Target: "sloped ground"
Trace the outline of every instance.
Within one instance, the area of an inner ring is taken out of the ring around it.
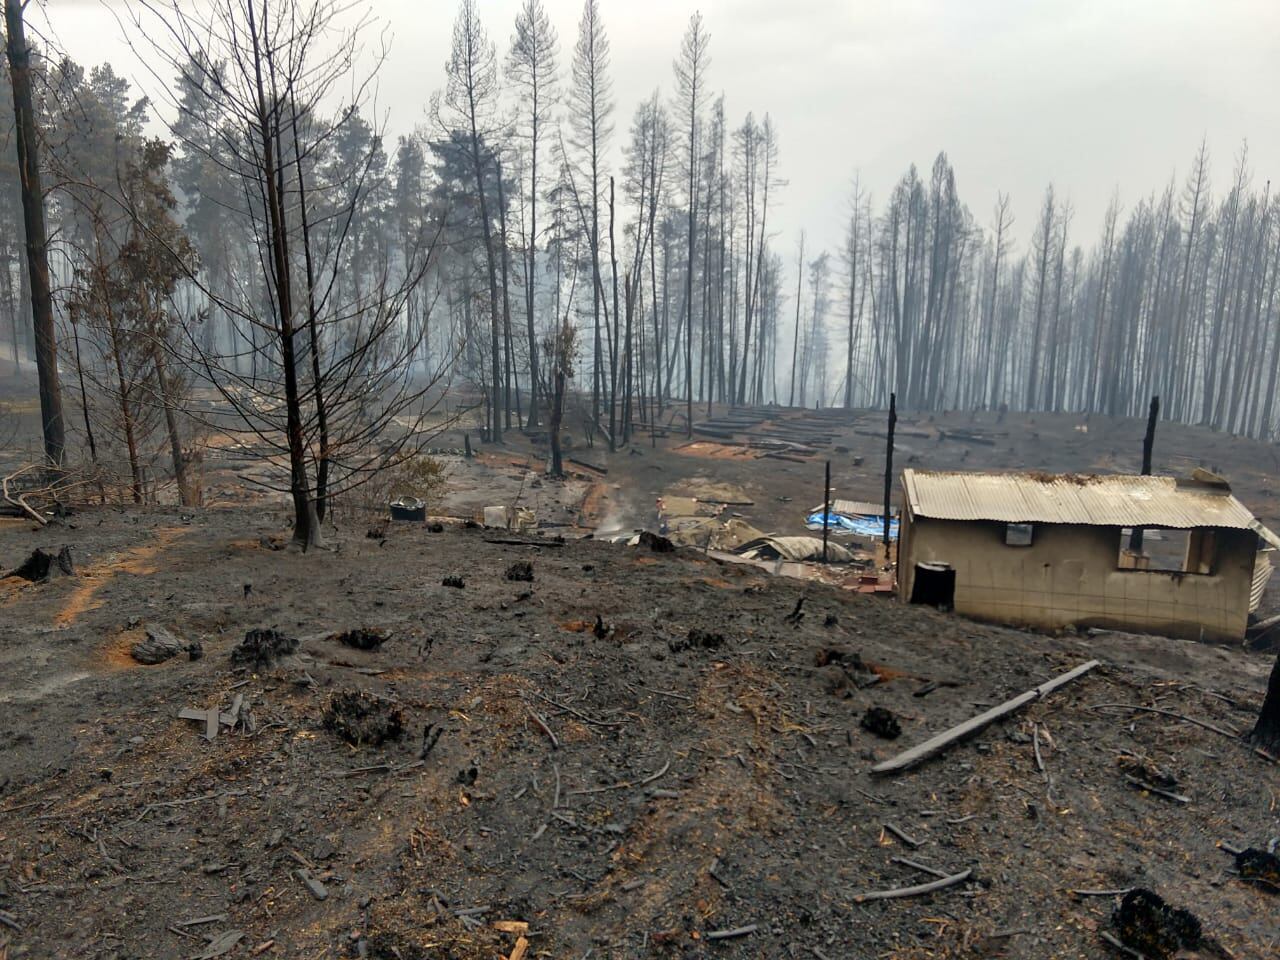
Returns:
[[[347,539],[336,552],[302,556],[263,545],[280,516],[236,510],[189,513],[102,511],[80,514],[71,530],[0,524],[0,566],[13,567],[36,546],[73,545],[79,574],[42,585],[0,585],[0,957],[274,957],[493,958],[513,954],[522,921],[532,957],[1092,958],[1111,954],[1100,940],[1115,899],[1069,892],[1145,886],[1194,911],[1232,957],[1266,958],[1280,950],[1277,897],[1240,881],[1218,844],[1262,846],[1280,831],[1280,769],[1224,736],[1164,716],[1091,706],[1106,703],[1157,706],[1234,731],[1249,726],[1260,702],[1270,658],[1196,644],[1116,635],[1041,637],[763,575],[751,568],[590,542],[541,547],[495,544],[484,530],[391,528],[387,541]],[[1095,656],[1105,666],[921,767],[886,780],[870,775],[872,763]],[[355,689],[394,701],[406,732],[399,742],[353,748],[321,720],[333,694]],[[302,640],[297,654],[258,674],[231,667],[230,652],[250,628],[273,627]],[[139,667],[127,653],[149,623],[203,643],[204,658]],[[927,896],[858,904],[857,894],[934,880],[896,857],[970,879]],[[1125,752],[1174,774],[1183,804],[1129,786]],[[238,695],[248,705],[237,725],[207,742],[202,722],[177,718],[181,708],[229,710]],[[833,646],[855,653],[883,679],[867,689],[849,685],[841,667],[816,665]],[[904,733],[891,745],[862,730],[860,718],[873,704],[893,711]],[[392,634],[378,650],[351,649],[326,636],[362,625]],[[531,562],[532,582],[504,578],[515,561]],[[785,620],[806,595],[800,623]]]

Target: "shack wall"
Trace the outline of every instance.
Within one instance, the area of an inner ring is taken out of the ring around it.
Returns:
[[[1240,640],[1245,634],[1257,536],[1250,531],[1222,529],[1215,531],[1215,557],[1210,574],[1119,569],[1120,528],[1035,524],[1031,547],[1006,546],[1004,523],[980,521],[947,521],[913,517],[907,510],[899,575],[900,597],[909,601],[917,562],[948,562],[956,571],[955,609],[966,616],[1014,625],[1053,629],[1072,625],[1131,630],[1192,639]]]

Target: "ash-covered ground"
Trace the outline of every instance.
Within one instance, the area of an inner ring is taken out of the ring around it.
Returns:
[[[0,598],[0,957],[376,957],[387,958],[558,957],[1099,958],[1117,897],[1072,893],[1145,887],[1196,913],[1221,956],[1270,958],[1280,946],[1276,896],[1237,877],[1227,847],[1264,847],[1279,831],[1280,769],[1228,735],[1249,728],[1260,704],[1271,657],[1234,649],[1123,634],[1044,636],[999,628],[701,557],[585,541],[530,546],[496,543],[494,530],[388,525],[384,540],[347,528],[327,552],[277,550],[281,511],[245,506],[198,510],[93,508],[37,532],[28,521],[0,521],[0,567],[13,568],[35,548],[72,547],[76,573],[44,583],[3,580]],[[1104,665],[930,762],[886,779],[871,774],[872,764],[1094,657]],[[148,667],[129,650],[155,626],[200,649]],[[270,628],[300,644],[276,662],[232,657],[249,631]],[[966,879],[921,897],[859,902],[861,896],[966,872]],[[890,742],[863,727],[869,707],[890,711],[902,734]],[[349,646],[334,635],[361,627],[387,636]],[[1213,730],[1133,706],[1169,711],[1220,728]]]

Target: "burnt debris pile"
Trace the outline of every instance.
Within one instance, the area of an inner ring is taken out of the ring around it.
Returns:
[[[299,645],[299,641],[274,629],[255,629],[248,630],[243,641],[232,649],[230,656],[233,665],[248,668],[256,672],[271,668],[284,658],[295,653]]]
[[[360,691],[340,691],[332,696],[323,710],[322,726],[353,746],[379,746],[386,742],[400,739],[404,731],[403,717],[400,709],[393,701]]]

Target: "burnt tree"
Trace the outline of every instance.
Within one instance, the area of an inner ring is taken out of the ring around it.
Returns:
[[[1280,654],[1277,658],[1270,675],[1266,696],[1257,721],[1248,738],[1252,744],[1273,753],[1280,751]]]
[[[26,5],[22,0],[5,0],[5,19],[7,48],[15,117],[16,141],[22,200],[31,306],[33,315],[40,403],[45,457],[52,468],[61,468],[64,456],[65,436],[57,361],[56,339],[48,259],[48,243],[40,169],[37,127],[33,104],[31,77],[31,50],[25,38],[24,10]]]

